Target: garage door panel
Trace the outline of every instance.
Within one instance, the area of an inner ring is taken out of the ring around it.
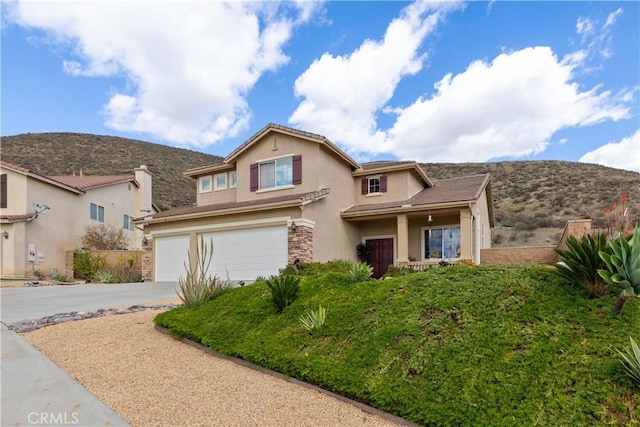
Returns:
[[[154,240],[155,248],[155,281],[160,282],[177,282],[179,278],[186,276],[185,262],[188,262],[188,252],[190,239],[188,235],[177,235],[179,236],[156,237]]]
[[[269,227],[223,231],[203,234],[206,243],[213,237],[214,251],[211,272],[224,279],[252,281],[261,276],[267,277],[278,273],[279,269],[287,265],[288,251],[287,229],[285,226]]]

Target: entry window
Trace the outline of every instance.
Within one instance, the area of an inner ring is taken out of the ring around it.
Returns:
[[[104,207],[93,203],[90,203],[90,219],[99,222],[104,223]]]
[[[423,243],[424,245],[424,259],[443,259],[460,258],[460,227],[444,227],[442,228],[432,228],[424,229]]]
[[[133,225],[133,221],[132,223],[133,218],[132,216],[125,214],[124,213],[123,220],[123,229],[132,231],[134,230]]]
[[[229,188],[233,188],[237,187],[237,176],[236,171],[232,171],[230,172],[229,173]]]
[[[214,190],[223,190],[227,188],[227,176],[226,172],[221,174],[216,174],[214,177]]]
[[[210,176],[199,177],[199,189],[200,193],[209,192],[212,190],[212,177]]]
[[[380,178],[369,178],[368,181],[368,194],[372,194],[379,193],[381,192],[380,183]]]
[[[277,159],[272,161],[264,162],[259,164],[259,189],[266,189],[279,187],[293,185],[293,166],[292,157],[286,157],[288,158]]]

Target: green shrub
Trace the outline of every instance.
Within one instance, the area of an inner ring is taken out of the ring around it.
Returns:
[[[640,296],[640,228],[636,227],[629,238],[620,235],[617,239],[611,240],[608,245],[611,252],[600,251],[599,256],[604,262],[606,269],[599,269],[598,274],[603,278],[605,282],[615,288],[621,289],[622,291],[614,306],[614,312],[619,315],[624,304],[629,297],[636,296]]]
[[[54,282],[55,281],[65,283],[70,283],[74,281],[73,278],[71,278],[61,275],[57,275],[53,277]]]
[[[204,243],[202,236],[199,244],[196,248],[196,262],[193,266],[191,256],[188,251],[188,266],[185,262],[186,278],[179,277],[179,290],[178,295],[185,306],[198,306],[210,301],[223,292],[231,287],[229,281],[222,280],[217,276],[208,274],[213,255],[213,241],[211,240],[208,245]]]
[[[302,262],[295,264],[290,264],[279,270],[279,275],[289,275],[312,276],[319,275],[330,272],[338,272],[347,273],[351,271],[353,265],[350,261],[338,259],[339,260],[332,260],[325,263],[313,262],[306,263]]]
[[[360,282],[365,281],[370,279],[373,273],[373,268],[367,264],[362,262],[357,262],[359,263],[354,264],[351,271],[351,278],[353,282]]]
[[[140,282],[143,280],[141,271],[136,267],[134,258],[129,258],[125,260],[120,260],[117,264],[109,269],[110,273],[114,276],[114,281],[117,283],[133,283]]]
[[[107,269],[107,261],[103,256],[86,251],[76,251],[74,255],[74,272],[79,275],[92,281],[97,280],[98,273]]]
[[[274,306],[276,307],[276,311],[280,313],[295,300],[299,288],[300,278],[293,275],[282,275],[268,279],[266,282],[271,292]]]
[[[116,281],[113,275],[108,271],[101,271],[97,273],[96,277],[96,281],[103,283],[113,283]]]
[[[591,235],[584,236],[579,239],[572,235],[568,236],[566,241],[567,249],[554,248],[561,258],[561,263],[556,264],[556,273],[568,281],[572,284],[585,290],[591,299],[592,298],[607,295],[611,292],[610,288],[598,273],[599,269],[605,268],[604,262],[598,254],[602,251],[608,251],[606,236],[603,232],[593,236]]]
[[[306,315],[301,316],[299,320],[302,325],[307,331],[312,332],[323,327],[325,323],[326,315],[326,308],[320,305],[317,311],[312,310]]]
[[[620,361],[624,367],[626,372],[636,384],[640,384],[640,349],[635,341],[632,337],[629,337],[631,343],[631,347],[625,347],[623,352],[617,349],[616,350],[621,357]]]

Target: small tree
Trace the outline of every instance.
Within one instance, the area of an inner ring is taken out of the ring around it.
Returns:
[[[109,224],[92,224],[87,226],[81,235],[80,238],[82,245],[85,249],[106,250],[115,250],[127,248],[128,244],[128,240],[124,234],[123,229]]]
[[[603,210],[605,217],[605,224],[607,236],[610,239],[617,239],[620,235],[624,236],[629,235],[633,230],[634,226],[632,218],[632,208],[628,206],[628,198],[626,192],[622,191],[619,200],[616,200],[611,203],[611,209],[607,208]]]

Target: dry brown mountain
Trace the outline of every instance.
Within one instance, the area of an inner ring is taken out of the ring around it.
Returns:
[[[500,225],[528,229],[543,227],[562,227],[566,220],[589,217],[601,223],[604,217],[603,212],[624,190],[627,194],[636,219],[640,219],[640,174],[633,172],[583,163],[552,161],[519,161],[509,162],[452,164],[432,163],[423,165],[427,174],[434,180],[480,173],[491,173],[497,221]],[[118,137],[71,133],[33,133],[1,137],[1,159],[46,175],[61,175],[82,171],[87,174],[126,174],[141,164],[147,165],[153,174],[153,200],[161,209],[195,203],[195,182],[181,174],[188,169],[222,162],[222,158],[194,151]]]

